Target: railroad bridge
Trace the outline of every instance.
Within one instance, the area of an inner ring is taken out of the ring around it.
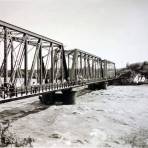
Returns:
[[[34,96],[39,96],[42,103],[48,104],[52,104],[55,97],[54,97],[57,92],[61,91],[61,97],[63,102],[69,104],[74,103],[74,99],[75,93],[72,88],[88,85],[90,89],[101,88],[105,88],[107,83],[112,80],[116,77],[116,72],[115,63],[107,60],[103,60],[99,57],[94,55],[78,49],[68,50],[64,50],[63,44],[59,42],[16,26],[5,22],[0,20],[0,103],[26,98]]]

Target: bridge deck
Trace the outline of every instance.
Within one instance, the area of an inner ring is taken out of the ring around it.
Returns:
[[[17,87],[17,89],[12,92],[9,91],[8,93],[4,93],[4,96],[1,96],[0,99],[0,104],[3,103],[27,98],[41,95],[46,93],[57,92],[55,91],[60,91],[73,88],[85,86],[86,85],[99,83],[104,82],[112,81],[114,79],[109,79],[105,80],[101,79],[103,80],[98,80],[83,82],[79,82],[75,83],[75,82],[59,84],[55,83],[56,84],[48,84],[40,86],[41,85],[36,85],[24,88],[22,87]]]

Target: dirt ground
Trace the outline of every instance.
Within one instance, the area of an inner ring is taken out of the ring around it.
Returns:
[[[10,131],[20,138],[31,137],[35,140],[32,144],[33,147],[52,147],[56,148],[67,147],[93,147],[102,148],[106,147],[117,148],[148,148],[148,85],[141,85],[139,86],[109,86],[107,90],[99,90],[86,93],[82,96],[78,96],[76,100],[76,105],[56,105],[50,106],[42,105],[39,101],[37,97],[27,99],[8,103],[0,105],[0,121],[3,122],[9,120],[11,121]]]

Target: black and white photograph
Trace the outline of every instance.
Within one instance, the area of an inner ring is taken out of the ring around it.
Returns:
[[[24,148],[148,148],[148,0],[0,0],[0,147],[4,147],[13,148],[17,147]]]

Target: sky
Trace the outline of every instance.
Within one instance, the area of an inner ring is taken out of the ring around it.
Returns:
[[[0,19],[13,24],[37,33],[48,37],[61,42],[64,44],[65,49],[72,49],[77,48],[89,52],[98,56],[103,59],[107,59],[115,62],[117,68],[125,67],[127,63],[140,62],[148,60],[148,0],[0,0]]]

